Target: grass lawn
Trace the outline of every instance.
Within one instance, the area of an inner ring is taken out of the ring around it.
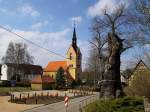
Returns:
[[[9,95],[9,92],[20,92],[27,91],[31,91],[31,88],[29,87],[0,87],[0,95]]]
[[[85,112],[144,112],[144,107],[143,100],[141,98],[129,97],[126,97],[118,99],[107,101],[97,101],[86,106],[85,108]]]

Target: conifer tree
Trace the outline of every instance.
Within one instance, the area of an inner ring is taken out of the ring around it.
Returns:
[[[56,85],[60,87],[66,86],[65,85],[65,79],[64,74],[64,70],[61,66],[57,71],[56,76]]]

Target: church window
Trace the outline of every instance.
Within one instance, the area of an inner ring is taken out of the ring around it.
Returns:
[[[81,57],[82,56],[78,55],[78,59],[81,59]]]
[[[72,64],[68,67],[73,67],[73,64]]]
[[[72,60],[72,53],[70,53],[70,60]]]

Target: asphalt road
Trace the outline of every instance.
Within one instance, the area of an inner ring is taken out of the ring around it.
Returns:
[[[51,104],[38,107],[31,109],[29,109],[22,112],[66,112],[66,107],[65,109],[64,101],[60,102]],[[67,112],[79,112],[79,107],[80,101],[81,101],[90,97],[92,96],[83,96],[85,97],[80,97],[69,100],[68,104],[69,103],[68,109],[67,107]]]

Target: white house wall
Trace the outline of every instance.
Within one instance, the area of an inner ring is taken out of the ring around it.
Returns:
[[[8,76],[7,72],[8,68],[7,65],[3,64],[5,65],[2,65],[1,70],[1,80],[8,80]]]

